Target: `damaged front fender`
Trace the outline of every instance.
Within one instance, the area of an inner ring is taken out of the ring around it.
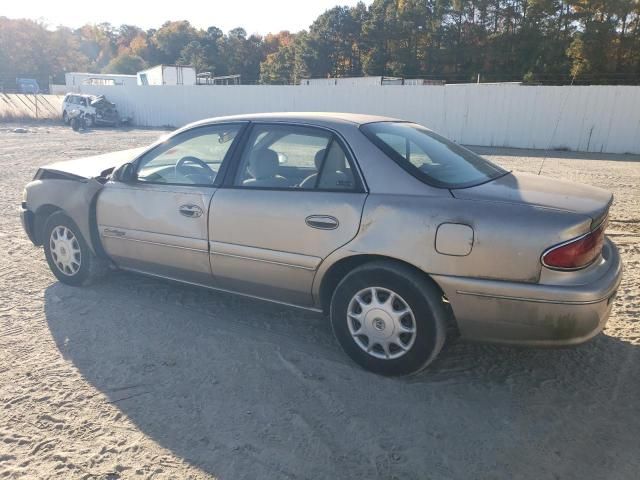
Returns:
[[[34,244],[39,245],[43,243],[43,229],[47,218],[55,211],[62,211],[74,221],[93,253],[102,256],[103,252],[97,232],[95,220],[95,206],[98,194],[104,185],[97,178],[76,180],[59,178],[55,180],[34,180],[27,185],[23,210],[31,213],[33,223],[31,227],[32,231],[30,236]]]

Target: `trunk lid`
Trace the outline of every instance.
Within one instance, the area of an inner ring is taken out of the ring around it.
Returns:
[[[487,183],[473,187],[450,190],[453,196],[460,199],[507,203],[527,205],[588,215],[596,225],[606,216],[613,197],[612,193],[599,188],[526,173],[510,173]]]

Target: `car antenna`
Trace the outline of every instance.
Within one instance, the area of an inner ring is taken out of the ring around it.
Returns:
[[[570,91],[568,91],[564,98],[563,102],[559,111],[558,117],[553,130],[550,140],[548,144],[547,149],[545,149],[545,155],[542,161],[538,172],[538,176],[540,175],[543,168],[545,162],[548,157],[548,155],[556,135],[560,120],[569,95],[570,95]],[[571,79],[570,87],[573,86],[577,74],[574,73]]]

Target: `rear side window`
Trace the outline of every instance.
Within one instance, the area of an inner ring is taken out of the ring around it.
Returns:
[[[472,152],[417,124],[401,122],[377,122],[361,126],[361,130],[372,142],[397,163],[411,174],[426,183],[437,187],[450,188],[461,188],[481,184],[508,173],[503,169]]]
[[[354,175],[346,154],[332,133],[325,130],[311,127],[280,124],[257,125],[253,127],[245,149],[241,157],[240,164],[234,182],[235,187],[252,188],[352,191],[356,187]]]

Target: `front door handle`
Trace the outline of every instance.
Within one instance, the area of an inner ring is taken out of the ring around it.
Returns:
[[[310,227],[318,229],[331,230],[338,228],[339,224],[338,220],[335,217],[327,215],[312,215],[305,218],[305,223]]]
[[[196,218],[202,216],[203,211],[198,205],[191,204],[180,205],[179,210],[180,214],[186,217],[191,218]]]

